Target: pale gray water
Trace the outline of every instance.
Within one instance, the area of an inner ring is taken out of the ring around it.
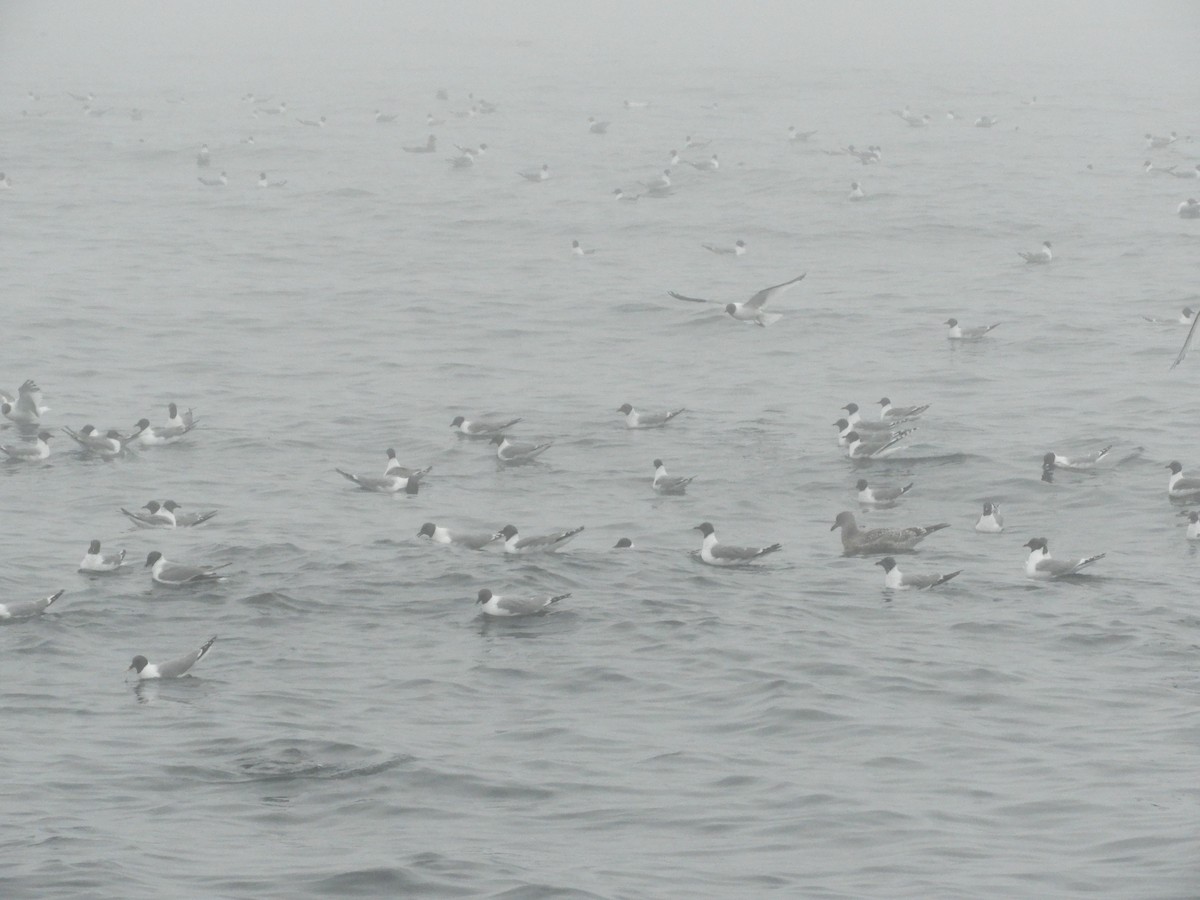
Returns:
[[[276,46],[268,21],[229,20],[234,6],[155,26],[135,4],[89,24],[68,6],[10,12],[0,73],[0,166],[14,186],[0,195],[5,342],[0,389],[38,379],[52,428],[163,422],[168,401],[195,408],[202,422],[182,443],[107,462],[80,458],[62,434],[47,466],[0,465],[4,602],[67,591],[43,618],[0,627],[0,683],[7,737],[0,745],[0,894],[6,897],[1068,897],[1196,897],[1197,556],[1165,491],[1169,459],[1196,475],[1196,357],[1167,372],[1186,330],[1140,319],[1175,315],[1195,288],[1198,223],[1174,215],[1200,183],[1143,175],[1143,132],[1196,134],[1194,11],[1165,5],[1128,58],[1113,55],[1120,31],[1143,19],[1111,8],[1059,54],[1011,32],[976,68],[908,52],[787,55],[785,6],[757,25],[652,37],[663,10],[629,23],[629,51],[553,12],[559,40],[446,21],[372,36],[361,58],[336,38],[372,35],[371,21],[285,20]],[[872,525],[952,523],[900,562],[911,572],[965,570],[936,593],[885,594],[874,557],[845,559],[830,525],[843,508]],[[933,405],[902,459],[858,467],[840,456],[832,423],[851,399],[873,416],[880,395]],[[516,522],[525,534],[587,526],[560,556],[526,561],[429,545],[414,536],[424,520],[477,531]],[[454,437],[452,416],[524,416],[513,437],[557,442],[536,466],[498,471],[488,445]],[[712,175],[677,166],[675,196],[624,205],[608,195],[654,175],[687,133],[710,139],[724,166]],[[666,296],[668,290],[735,301],[806,270],[808,279],[777,302],[784,320],[763,330]],[[184,592],[152,587],[140,564],[153,548],[184,562],[232,562],[228,583]],[[549,616],[518,622],[482,622],[472,601],[480,589],[574,594]],[[1036,584],[1023,577],[1024,541],[1043,535],[1057,556],[1109,554],[1076,583]],[[220,514],[203,530],[134,531],[117,510],[166,497]],[[332,469],[381,474],[387,446],[408,466],[435,466],[418,497],[359,493]],[[728,542],[785,545],[751,571],[710,570],[693,558],[704,519]],[[219,634],[188,680],[135,687],[121,676],[134,653],[171,659]],[[91,538],[129,551],[130,572],[92,580],[73,571]],[[858,477],[917,484],[896,510],[860,511],[851,488]],[[1110,465],[1041,482],[1043,452],[1085,452],[1110,442]],[[616,408],[690,409],[663,431],[627,432]],[[651,492],[652,458],[696,479],[683,498]],[[941,322],[1003,323],[984,343],[952,346]],[[1009,531],[984,537],[971,529],[984,499],[1000,501]],[[1200,145],[1185,142],[1148,155],[1161,165],[1194,166]],[[877,167],[821,152],[847,144],[884,146]],[[289,115],[252,117],[247,90],[289,102]],[[471,171],[451,171],[452,145],[492,147]],[[497,114],[456,120],[468,90],[499,105]],[[1059,258],[1034,268],[1015,255],[1050,239]],[[751,249],[736,261],[699,248],[741,238]],[[909,104],[935,120],[912,130],[888,111]],[[107,115],[89,118],[66,92],[94,92]],[[790,125],[821,130],[809,146],[787,145]],[[546,162],[555,177],[535,186],[515,174]],[[434,130],[445,153],[403,154]],[[230,185],[206,189],[195,178],[225,169]],[[819,19],[836,45],[853,24]],[[770,55],[757,58],[748,39],[771,33]],[[587,133],[587,116],[613,121],[605,137]],[[195,153],[207,141],[214,163],[198,174]],[[87,52],[90,26],[114,43]],[[981,113],[1001,117],[990,131],[969,126]],[[873,199],[846,202],[852,179]],[[690,65],[686,36],[706,37]],[[573,259],[572,238],[600,252]],[[260,170],[286,187],[258,189]],[[624,534],[637,551],[608,550]]]

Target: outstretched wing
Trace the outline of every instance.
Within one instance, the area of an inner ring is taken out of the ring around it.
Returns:
[[[763,307],[770,299],[788,289],[802,280],[806,277],[806,273],[802,273],[801,275],[788,281],[761,290],[752,296],[745,304],[746,307],[756,309]]]
[[[673,291],[669,291],[668,294],[675,299],[683,301],[701,303],[721,303],[721,301],[703,298],[688,297]]]
[[[1196,335],[1197,328],[1197,324],[1200,324],[1200,315],[1193,316],[1192,323],[1184,342],[1176,358],[1169,368],[1171,370],[1178,366],[1184,360],[1190,349]]]

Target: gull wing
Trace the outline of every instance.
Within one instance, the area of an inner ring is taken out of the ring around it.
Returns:
[[[722,303],[722,301],[704,298],[698,298],[686,296],[673,291],[669,291],[668,295],[678,300],[699,303]]]
[[[1176,358],[1168,369],[1172,370],[1180,364],[1186,357],[1196,336],[1197,324],[1200,324],[1200,314],[1193,317],[1192,323],[1184,342]]]
[[[746,308],[758,309],[762,307],[771,299],[801,281],[806,277],[806,273],[802,273],[800,276],[785,282],[762,289],[752,296],[745,304]]]
[[[183,675],[200,659],[205,655],[216,640],[216,636],[213,636],[201,647],[175,659],[156,665],[161,678],[174,678]]]

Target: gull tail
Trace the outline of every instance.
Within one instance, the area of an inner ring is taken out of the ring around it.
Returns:
[[[957,571],[939,576],[930,586],[930,588],[935,587],[948,581],[960,574],[962,570],[957,570]]]
[[[1075,572],[1106,557],[1106,553],[1101,553],[1082,560],[1075,566],[1073,571]]]
[[[334,470],[344,477],[352,482],[361,486],[361,482],[359,481],[358,477],[338,468]]]
[[[47,608],[63,595],[66,589],[60,589],[60,590],[44,599],[42,609]]]
[[[572,595],[571,591],[563,594],[551,597],[548,604],[553,604],[565,599],[570,598]]]
[[[902,496],[905,494],[913,487],[915,483],[910,482],[909,484],[902,487],[896,497]]]
[[[934,525],[925,527],[923,530],[924,534],[921,536],[925,536],[945,528],[950,527],[950,523],[939,523]]]
[[[205,643],[201,647],[196,658],[197,661],[205,656],[216,640],[218,636],[214,635]]]
[[[776,552],[782,549],[782,543],[777,543],[761,549],[757,555],[761,557],[771,553]]]

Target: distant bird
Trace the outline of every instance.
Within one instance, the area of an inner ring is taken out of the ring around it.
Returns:
[[[1198,164],[1193,168],[1179,171],[1172,167],[1170,174],[1175,177],[1179,178],[1192,179],[1200,178],[1200,164]]]
[[[505,435],[497,434],[489,442],[497,446],[496,454],[501,463],[512,464],[519,464],[532,461],[552,446],[552,441],[539,444],[528,442],[512,442]]]
[[[627,99],[623,101],[623,105],[625,108],[630,110],[635,109],[642,109],[648,107],[649,103],[648,101]]]
[[[686,135],[684,141],[684,149],[701,149],[707,147],[711,142],[711,140],[694,138],[690,135]]]
[[[990,128],[996,124],[999,118],[992,116],[984,115],[977,118],[974,123],[975,127],[982,128]]]
[[[947,110],[946,115],[947,120],[954,121],[960,120],[964,118],[952,110]]]
[[[963,570],[958,570],[945,574],[932,574],[906,575],[900,572],[894,557],[889,556],[875,563],[883,568],[885,579],[885,587],[889,589],[929,589],[945,583],[957,576]]]
[[[572,240],[572,254],[578,256],[586,256],[595,254],[596,250],[593,248],[584,249],[578,240]]]
[[[527,616],[544,613],[551,605],[572,596],[570,592],[553,596],[500,596],[485,588],[478,592],[476,603],[482,605],[483,614],[495,617],[510,617]]]
[[[1046,538],[1035,538],[1022,545],[1031,549],[1025,563],[1025,574],[1032,578],[1047,580],[1074,575],[1087,566],[1105,557],[1105,552],[1089,557],[1065,561],[1055,560],[1050,556]]]
[[[806,272],[788,281],[765,288],[754,294],[749,300],[742,303],[730,303],[725,305],[725,312],[735,319],[750,324],[756,324],[764,327],[777,321],[783,317],[779,314],[767,313],[762,309],[769,300],[796,285],[806,277]],[[675,292],[668,292],[671,297],[683,301],[705,303],[719,303],[720,301],[685,296]]]
[[[879,458],[893,454],[900,449],[899,443],[911,432],[911,428],[893,435],[883,434],[878,441],[867,442],[858,432],[852,430],[845,435],[845,456],[850,459],[868,459]]]
[[[788,140],[797,143],[805,143],[813,136],[817,134],[817,130],[806,131],[802,132],[797,130],[794,126],[789,126],[788,131]]]
[[[999,505],[991,502],[984,502],[982,513],[974,526],[976,531],[980,533],[995,534],[1001,533],[1004,528],[1004,523],[999,511]]]
[[[995,323],[990,325],[965,328],[960,325],[957,319],[951,318],[943,323],[949,327],[947,338],[951,340],[968,341],[980,340],[1001,323]]]
[[[396,493],[400,491],[405,491],[410,494],[418,493],[420,479],[431,470],[431,466],[407,476],[395,470],[387,472],[382,476],[355,475],[335,467],[335,471],[364,490],[375,492]]]
[[[169,586],[178,586],[223,580],[226,576],[218,572],[231,564],[223,564],[219,566],[194,566],[168,562],[160,551],[153,551],[148,554],[144,568],[151,568],[152,579],[158,583]]]
[[[212,178],[201,176],[198,177],[198,181],[202,184],[209,187],[222,187],[227,185],[228,181],[226,173],[223,170],[217,178]]]
[[[1172,461],[1166,466],[1170,471],[1167,490],[1168,497],[1173,500],[1200,500],[1200,478],[1188,478],[1183,475],[1182,466],[1178,461]]]
[[[692,529],[701,531],[703,538],[699,556],[701,560],[710,565],[726,567],[745,565],[764,556],[782,549],[782,545],[778,543],[762,547],[742,547],[719,544],[713,525],[709,522],[704,522]]]
[[[1159,175],[1173,175],[1177,166],[1161,167],[1155,166],[1150,160],[1146,160],[1143,165],[1143,169],[1146,174]]]
[[[1200,203],[1194,198],[1189,198],[1177,206],[1177,213],[1180,218],[1191,219],[1200,218]]]
[[[1044,241],[1039,250],[1030,252],[1018,251],[1018,255],[1028,264],[1045,264],[1051,262],[1053,258],[1050,241]]]
[[[50,409],[44,405],[41,389],[32,379],[28,379],[19,387],[17,399],[0,392],[0,412],[7,418],[20,425],[33,425],[39,423],[41,415]]]
[[[198,167],[208,167],[210,164],[210,158],[211,156],[209,148],[207,144],[203,144],[199,152],[198,151],[196,162]]]
[[[905,486],[887,485],[870,485],[866,479],[859,479],[856,484],[858,502],[865,505],[884,506],[894,505],[895,501],[910,491],[915,484],[911,482]]]
[[[1078,471],[1087,470],[1093,468],[1108,455],[1113,445],[1107,445],[1099,449],[1085,454],[1070,457],[1053,452],[1047,452],[1043,458],[1043,468],[1055,468]]]
[[[616,201],[632,202],[637,201],[641,195],[633,194],[634,195],[625,194],[622,188],[618,187],[611,193]]]
[[[547,553],[556,551],[584,530],[584,526],[564,531],[530,537],[522,538],[515,526],[508,524],[499,533],[504,541],[504,552],[510,554]]]
[[[374,119],[377,124],[386,124],[394,122],[397,118],[397,114],[384,114],[381,110],[377,109],[374,114]]]
[[[641,429],[662,427],[687,409],[681,408],[669,411],[650,413],[638,412],[631,404],[625,403],[616,410],[626,416],[626,427],[632,429]]]
[[[325,116],[320,116],[319,120],[313,120],[297,118],[296,121],[300,124],[310,127],[324,128],[327,120]]]
[[[589,132],[595,134],[605,134],[607,131],[610,123],[606,121],[598,121],[593,117],[588,117],[588,124]]]
[[[8,190],[12,188],[12,183],[5,173],[0,172],[0,190]]]
[[[47,459],[50,454],[49,442],[53,436],[50,432],[40,431],[33,444],[15,445],[0,445],[0,449],[11,461],[26,462],[37,462]]]
[[[473,438],[489,438],[502,432],[523,420],[519,417],[505,421],[493,420],[469,420],[461,416],[456,416],[452,422],[450,427],[455,429],[461,435]]]
[[[403,151],[409,153],[431,153],[436,152],[437,139],[435,135],[431,134],[427,136],[426,143],[421,145],[409,145],[401,147]]]
[[[18,601],[5,604],[0,602],[0,621],[29,618],[41,614],[63,594],[64,590],[59,591],[47,597],[30,601]]]
[[[856,181],[851,183],[848,199],[854,201],[865,199],[866,196],[859,183]]]
[[[662,459],[654,459],[653,464],[655,470],[652,483],[653,489],[660,494],[684,494],[687,486],[693,481],[695,476],[672,476],[668,474]]]
[[[671,171],[669,167],[663,170],[662,174],[649,181],[640,183],[647,189],[647,193],[652,195],[656,194],[663,195],[671,189]]]
[[[854,515],[847,510],[838,514],[830,530],[841,529],[841,539],[845,555],[856,555],[905,552],[911,551],[922,540],[929,535],[944,528],[949,527],[949,523],[940,523],[929,526],[913,526],[902,528],[879,528],[863,531],[858,528]]]
[[[709,159],[698,162],[694,162],[689,160],[685,160],[686,163],[699,171],[717,171],[720,167],[720,163],[717,154],[714,153]]]
[[[542,182],[550,178],[550,169],[548,164],[543,164],[539,170],[528,171],[524,171],[517,173],[524,179],[531,182]]]
[[[721,255],[730,255],[741,256],[746,253],[746,246],[744,240],[738,239],[732,247],[716,245],[705,243],[700,244],[703,248],[713,253]]]
[[[286,114],[287,110],[287,106],[286,102],[281,102],[278,106],[272,107],[256,107],[256,112],[271,115],[275,115]]]
[[[671,166],[677,166],[683,161],[677,150],[673,149],[669,151],[668,158],[668,164]]]
[[[88,549],[79,566],[80,571],[96,573],[106,573],[115,571],[122,567],[126,554],[124,549],[118,553],[106,555],[101,553],[101,542],[97,540],[91,540]]]
[[[260,172],[259,178],[257,183],[260,188],[269,188],[286,186],[287,182],[286,179],[272,181],[268,179],[266,172]]]
[[[445,120],[436,118],[432,113],[428,113],[426,123],[428,127],[434,127],[446,124]]]
[[[149,663],[146,657],[139,655],[134,657],[128,669],[135,671],[139,680],[162,679],[168,679],[177,678],[187,673],[200,659],[204,657],[217,639],[215,635],[199,648],[173,660],[157,664]]]
[[[928,114],[924,114],[919,116],[914,114],[908,114],[897,112],[896,114],[902,118],[910,127],[926,127],[932,120]]]
[[[1156,324],[1191,324],[1196,313],[1191,307],[1185,306],[1178,317],[1171,319],[1167,319],[1144,315],[1140,316],[1146,321]]]
[[[879,400],[881,420],[901,420],[919,417],[930,408],[930,404],[901,407],[893,406],[889,398],[884,397]]]
[[[1173,130],[1168,137],[1155,136],[1148,132],[1144,136],[1146,140],[1146,149],[1161,149],[1171,145],[1178,140],[1178,134]]]
[[[498,532],[467,533],[450,530],[430,522],[425,522],[416,536],[428,538],[433,543],[462,546],[474,550],[481,550],[490,544],[503,538]]]
[[[1200,513],[1193,511],[1188,514],[1189,523],[1187,527],[1186,536],[1188,540],[1193,541],[1200,540]]]

